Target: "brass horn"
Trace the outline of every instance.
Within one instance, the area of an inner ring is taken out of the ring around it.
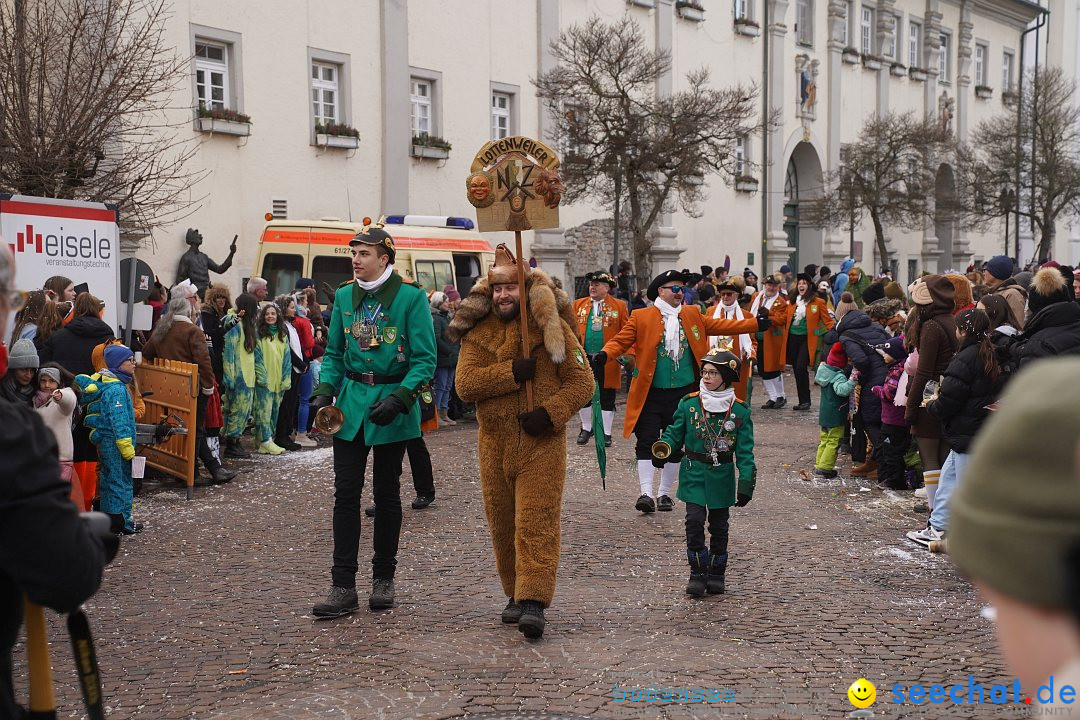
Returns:
[[[341,429],[345,421],[345,415],[338,407],[331,405],[320,408],[317,412],[314,419],[314,425],[318,428],[320,432],[329,435],[334,435]]]
[[[654,457],[661,460],[665,460],[671,456],[672,452],[672,448],[670,444],[662,440],[657,440],[651,447],[651,452]]]

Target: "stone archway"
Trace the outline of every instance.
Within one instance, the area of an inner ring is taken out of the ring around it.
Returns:
[[[787,235],[787,244],[795,249],[788,260],[794,272],[798,272],[807,264],[812,263],[820,265],[823,260],[823,227],[809,224],[799,211],[800,203],[820,196],[823,188],[823,174],[821,162],[815,149],[809,142],[801,141],[793,149],[785,171],[784,194],[784,230]]]
[[[937,170],[935,182],[935,211],[934,215],[935,231],[940,252],[939,269],[945,269],[952,268],[954,260],[953,255],[956,192],[954,172],[949,164],[941,164]]]

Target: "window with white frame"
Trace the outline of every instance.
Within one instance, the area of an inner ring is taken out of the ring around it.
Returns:
[[[750,0],[734,0],[734,13],[735,19],[744,19],[748,20],[751,19],[751,14]]]
[[[735,143],[734,153],[735,171],[736,178],[749,174],[746,161],[748,154],[748,139],[744,136],[738,138]]]
[[[412,132],[414,136],[425,134],[433,134],[432,97],[432,81],[413,77],[411,81],[410,99],[411,103],[411,120]]]
[[[988,47],[984,44],[976,44],[974,54],[974,76],[975,84],[983,86],[988,85],[986,62],[988,55]]]
[[[492,95],[491,116],[492,122],[492,139],[500,139],[508,137],[511,133],[511,111],[512,97],[509,93],[493,92]]]
[[[861,45],[860,49],[863,54],[869,55],[873,55],[874,9],[864,6],[861,9],[861,23],[860,27],[861,33]]]
[[[922,35],[922,27],[920,23],[916,21],[910,21],[908,24],[908,36],[907,40],[908,54],[908,66],[916,68],[921,67],[922,59],[921,47]]]
[[[1013,87],[1013,70],[1014,56],[1011,51],[1003,51],[1002,76],[1002,92],[1011,92]]]
[[[813,45],[813,0],[796,0],[796,38],[798,43],[804,45]]]
[[[229,86],[229,59],[228,48],[225,44],[213,43],[199,40],[195,44],[195,80],[197,100],[201,108],[209,110],[219,110],[230,109]]]
[[[938,79],[940,83],[947,84],[951,81],[951,59],[950,55],[951,49],[951,36],[943,31],[940,35],[939,70]]]
[[[335,124],[342,121],[340,89],[341,66],[333,63],[312,61],[311,66],[311,82],[313,115],[316,125]]]

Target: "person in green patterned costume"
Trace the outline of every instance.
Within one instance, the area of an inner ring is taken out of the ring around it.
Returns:
[[[287,333],[284,325],[286,321],[277,305],[269,303],[260,309],[257,325],[258,341],[254,351],[255,393],[254,413],[256,438],[259,443],[258,452],[262,454],[279,455],[286,450],[273,442],[279,412],[284,394],[291,386],[291,371],[292,367]]]
[[[686,522],[687,554],[691,572],[686,592],[693,597],[724,592],[726,567],[728,558],[729,508],[733,505],[741,508],[751,501],[756,481],[753,428],[749,406],[735,397],[733,385],[739,380],[740,359],[728,351],[713,349],[702,358],[699,392],[689,393],[680,402],[672,421],[652,448],[654,456],[661,465],[671,454],[685,448],[679,469],[678,498],[686,504]],[[707,518],[711,545],[706,549],[704,531]]]

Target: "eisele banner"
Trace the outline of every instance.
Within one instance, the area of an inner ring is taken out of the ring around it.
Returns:
[[[16,287],[21,290],[41,289],[48,278],[58,275],[71,279],[76,286],[85,283],[90,293],[105,302],[104,320],[115,330],[118,326],[119,274],[119,246],[118,213],[114,207],[101,203],[86,202],[3,194],[0,198],[0,234],[11,249],[16,261]]]

